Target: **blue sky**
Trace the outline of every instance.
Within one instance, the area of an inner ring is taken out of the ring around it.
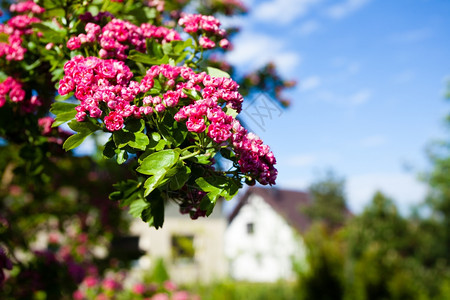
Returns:
[[[426,187],[417,180],[418,173],[428,168],[425,149],[431,141],[445,135],[443,118],[449,108],[443,97],[447,77],[450,81],[450,2],[445,0],[398,0],[394,1],[372,0],[272,0],[266,1],[248,0],[249,15],[224,21],[225,25],[238,24],[242,32],[233,40],[234,50],[226,57],[242,71],[256,68],[269,61],[276,61],[284,77],[298,80],[298,86],[287,94],[292,100],[291,108],[267,121],[263,130],[248,120],[250,127],[271,147],[278,159],[278,186],[282,188],[305,189],[324,169],[331,168],[346,179],[346,187],[350,208],[355,212],[361,211],[376,190],[380,189],[395,200],[403,212],[424,198]]]

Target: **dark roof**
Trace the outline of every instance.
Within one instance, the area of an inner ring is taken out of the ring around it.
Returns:
[[[300,233],[304,233],[308,229],[311,224],[311,220],[303,211],[303,207],[309,206],[311,202],[308,193],[290,190],[285,190],[274,188],[250,187],[241,198],[229,217],[229,222],[230,224],[237,215],[242,207],[248,202],[248,199],[251,194],[256,194],[262,197],[265,201],[267,203],[294,228]]]

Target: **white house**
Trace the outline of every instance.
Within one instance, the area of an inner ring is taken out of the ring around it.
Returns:
[[[305,247],[300,234],[309,228],[311,222],[302,211],[302,207],[309,205],[310,201],[308,194],[302,192],[254,187],[250,187],[241,198],[229,218],[229,224],[225,234],[225,253],[229,262],[229,269],[231,277],[236,280],[240,280],[260,282],[271,282],[281,279],[290,280],[295,278],[292,268],[293,259],[301,263],[305,261]]]
[[[151,228],[139,219],[134,220],[131,227],[131,233],[136,236],[139,236],[139,247],[145,254],[139,259],[137,269],[143,272],[148,272],[154,262],[159,258],[163,259],[170,275],[170,278],[177,283],[185,283],[200,282],[207,283],[216,280],[222,279],[228,275],[227,263],[224,252],[224,236],[227,225],[227,221],[222,211],[222,203],[217,203],[213,213],[208,218],[200,218],[196,220],[191,220],[189,215],[181,215],[176,204],[169,202],[165,209],[165,219],[163,228],[159,229]]]

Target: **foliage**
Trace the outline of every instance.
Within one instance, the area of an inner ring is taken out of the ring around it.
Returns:
[[[304,212],[314,221],[324,222],[331,228],[337,228],[343,225],[348,215],[348,211],[346,205],[345,193],[344,189],[345,181],[343,178],[339,178],[333,171],[329,170],[320,178],[309,187],[308,191],[313,203],[309,206],[305,207]]]
[[[305,236],[305,244],[308,250],[306,259],[307,265],[303,265],[297,264],[296,269],[298,276],[298,285],[297,287],[299,299],[343,299],[344,290],[343,273],[344,260],[345,250],[337,232],[332,232],[326,227],[324,223],[315,223]]]
[[[283,299],[290,300],[299,299],[293,283],[283,281],[272,283],[255,283],[245,282],[225,281],[223,282],[218,282],[207,285],[188,286],[187,289],[193,291],[201,297],[201,299],[210,300],[232,300],[247,299],[252,300],[275,299]]]
[[[128,220],[124,210],[158,228],[163,225],[165,201],[177,201],[182,213],[188,213],[194,219],[211,213],[219,196],[230,199],[246,180],[257,180],[264,184],[274,184],[276,175],[275,159],[267,146],[258,138],[242,127],[236,117],[243,99],[237,84],[229,76],[246,78],[229,68],[229,72],[212,67],[220,61],[224,67],[223,54],[230,46],[229,37],[236,29],[224,30],[215,17],[191,13],[231,15],[247,11],[239,1],[160,1],[40,0],[15,2],[1,1],[5,12],[0,27],[0,210],[0,284],[7,278],[0,293],[2,299],[38,298],[59,299],[69,298],[93,268],[97,277],[102,279],[107,268],[127,265],[108,256],[108,248],[112,237],[126,233]],[[277,81],[277,99],[281,104],[282,81],[273,69],[269,75],[261,76],[261,82]],[[94,142],[92,157],[78,157],[73,149],[86,145],[86,139]],[[214,160],[231,160],[232,169],[220,170]],[[251,89],[248,82],[240,80],[243,90]],[[48,269],[58,276],[47,276]]]
[[[433,233],[443,242],[438,257],[446,260],[448,265],[450,262],[450,181],[450,139],[448,139],[432,144],[428,152],[428,156],[432,164],[433,168],[425,177],[430,187],[427,199],[427,205],[431,208],[433,215],[432,220],[428,225],[434,227]],[[450,129],[450,114],[448,114],[445,120],[446,129]],[[447,95],[447,100],[450,100],[450,92]],[[450,83],[448,84],[448,91],[450,91]]]
[[[305,237],[307,249],[307,267],[297,268],[298,276],[298,289],[301,299],[358,299],[362,300],[373,299],[446,299],[448,292],[445,287],[450,275],[449,268],[433,248],[441,249],[442,241],[432,237],[429,227],[429,219],[406,218],[400,215],[392,200],[378,191],[374,196],[371,203],[362,214],[354,217],[338,230],[332,230],[323,223],[318,223],[312,227]]]

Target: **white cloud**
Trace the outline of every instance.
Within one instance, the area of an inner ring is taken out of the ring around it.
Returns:
[[[374,136],[369,136],[363,139],[362,139],[360,143],[362,147],[368,148],[372,148],[384,145],[387,141],[386,137],[382,135],[372,135]]]
[[[300,54],[292,51],[287,51],[284,42],[277,38],[262,34],[253,32],[244,32],[238,36],[234,43],[235,47],[232,52],[227,53],[227,59],[230,63],[252,69],[258,68],[271,61],[277,63],[282,74],[289,74],[296,70],[301,61],[301,57]]]
[[[279,186],[280,188],[289,189],[293,189],[301,191],[305,191],[307,190],[311,183],[311,178],[307,177],[298,176],[296,177],[291,177],[288,179],[281,181],[279,179]]]
[[[335,19],[340,19],[345,17],[366,5],[370,0],[347,0],[345,1],[340,3],[332,6],[327,10],[327,15],[332,18]]]
[[[369,100],[372,95],[372,93],[370,90],[364,89],[365,90],[361,90],[350,96],[349,95],[348,102],[350,104],[355,105],[359,105],[365,103]]]
[[[367,102],[372,96],[372,92],[367,89],[363,89],[349,95],[343,96],[330,91],[323,90],[317,93],[316,99],[323,101],[340,105],[349,106],[353,107],[361,105]]]
[[[288,24],[297,18],[303,16],[307,14],[313,5],[317,4],[321,0],[271,0],[273,1],[264,2],[258,6],[254,9],[252,14],[256,20],[270,22],[273,24],[281,24],[285,25]]]
[[[306,36],[312,34],[312,33],[317,31],[320,27],[319,23],[317,21],[313,20],[309,20],[300,25],[298,32],[301,36]]]
[[[315,89],[320,86],[321,82],[321,81],[320,77],[316,76],[309,76],[300,81],[299,87],[301,91],[309,91]]]
[[[335,67],[339,69],[338,73],[342,76],[352,76],[358,74],[361,69],[361,65],[359,62],[350,60],[342,57],[336,57],[334,58],[333,58],[331,64]]]
[[[287,165],[293,167],[301,167],[310,166],[317,162],[317,156],[313,154],[298,154],[296,155],[290,156],[286,158],[282,157],[280,162],[278,163],[280,164]]]
[[[406,70],[402,72],[397,74],[393,77],[393,82],[397,84],[403,84],[408,83],[414,79],[416,75],[415,72],[414,72],[410,70]]]
[[[352,176],[347,179],[347,187],[348,203],[351,210],[357,213],[363,211],[364,207],[369,204],[375,192],[379,190],[392,199],[398,207],[402,213],[407,213],[412,206],[418,204],[423,201],[426,193],[426,185],[416,179],[414,175],[402,173],[371,173]]]
[[[293,52],[281,52],[280,54],[275,56],[273,60],[278,68],[282,74],[290,74],[295,73],[295,71],[302,60],[301,56],[297,53]]]
[[[427,39],[431,36],[432,36],[432,32],[430,29],[426,28],[420,28],[422,29],[417,29],[395,34],[391,37],[391,40],[395,42],[406,43],[414,43],[421,42]]]

